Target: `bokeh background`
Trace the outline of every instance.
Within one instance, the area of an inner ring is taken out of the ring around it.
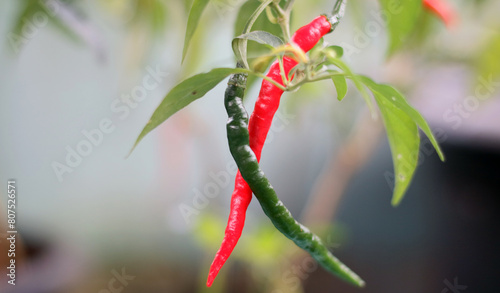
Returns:
[[[243,0],[214,0],[208,6],[185,61],[181,64],[182,46],[191,1],[163,0],[113,0],[59,1],[3,0],[0,4],[0,212],[1,220],[0,259],[3,268],[7,260],[6,221],[7,179],[15,179],[17,183],[17,286],[6,285],[6,268],[0,275],[0,292],[364,292],[483,292],[499,292],[496,275],[500,270],[499,238],[500,152],[500,3],[494,0],[450,1],[461,17],[454,27],[447,28],[432,15],[423,15],[416,32],[399,52],[387,58],[387,36],[376,1],[349,0],[347,16],[326,41],[346,48],[344,59],[355,71],[398,87],[429,121],[448,159],[442,164],[426,139],[422,140],[419,168],[402,204],[394,209],[390,204],[393,171],[390,152],[380,119],[372,120],[358,92],[352,86],[343,102],[337,102],[333,84],[326,82],[303,86],[298,92],[285,94],[262,157],[262,166],[283,201],[293,213],[320,234],[333,252],[367,281],[367,287],[360,291],[331,276],[280,234],[276,232],[255,201],[251,204],[242,238],[211,289],[204,287],[209,267],[223,237],[235,172],[225,137],[224,83],[174,116],[146,137],[128,158],[135,139],[168,90],[184,77],[216,67],[235,66],[230,44],[235,33],[233,27]],[[333,1],[296,1],[292,24],[294,30],[332,7]],[[247,92],[246,104],[250,112],[258,92],[256,85]],[[141,102],[132,102],[130,95],[139,95]],[[78,149],[85,154],[78,157],[72,153]]]

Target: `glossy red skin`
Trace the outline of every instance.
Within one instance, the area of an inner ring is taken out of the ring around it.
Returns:
[[[442,0],[423,0],[424,9],[425,8],[437,15],[446,25],[446,26],[451,27],[456,23],[457,17],[455,12],[450,5]]]
[[[211,266],[206,286],[210,287],[213,281],[236,245],[241,235],[244,225],[246,215],[246,211],[252,199],[252,191],[241,175],[238,170],[236,177],[234,189],[231,200],[231,209],[223,241],[221,247],[217,253]],[[262,80],[261,89],[252,114],[249,121],[249,126],[250,146],[259,161],[261,156],[262,149],[271,126],[273,118],[279,106],[280,99],[284,91],[277,87],[267,80]],[[322,37],[331,31],[331,25],[325,16],[319,16],[310,23],[298,29],[295,34],[291,37],[291,42],[306,52],[313,48]],[[275,61],[270,67],[269,71],[266,76],[279,84],[284,85],[282,78],[278,61]],[[283,59],[283,65],[286,77],[291,69],[299,63],[295,60],[285,56]]]

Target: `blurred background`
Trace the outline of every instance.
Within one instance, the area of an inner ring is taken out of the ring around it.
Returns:
[[[181,111],[148,135],[128,158],[132,144],[165,94],[182,78],[217,67],[235,66],[230,44],[241,5],[258,5],[258,1],[214,0],[208,4],[185,61],[181,65],[182,45],[191,1],[169,0],[107,0],[65,1],[3,0],[0,4],[0,199],[0,217],[7,219],[7,180],[15,178],[17,191],[16,287],[7,284],[6,268],[0,275],[0,292],[360,292],[483,292],[499,292],[495,277],[500,270],[499,238],[500,152],[500,2],[492,0],[449,1],[459,14],[459,22],[447,29],[434,15],[422,14],[417,30],[400,51],[387,58],[387,36],[376,1],[349,0],[346,16],[335,32],[325,38],[329,43],[345,47],[344,60],[357,72],[398,87],[428,120],[444,150],[447,162],[441,163],[427,140],[423,139],[417,173],[401,205],[395,209],[390,204],[393,182],[392,159],[381,121],[371,119],[359,94],[353,86],[344,100],[338,103],[333,84],[326,82],[303,86],[298,92],[285,94],[262,156],[262,166],[283,201],[295,215],[320,234],[334,254],[364,278],[368,287],[359,291],[326,272],[276,231],[255,201],[250,205],[242,238],[211,289],[204,287],[209,267],[223,237],[236,170],[225,139],[226,115],[222,100],[225,82]],[[292,22],[292,31],[332,8],[334,1],[296,1]],[[7,221],[0,221],[0,263],[8,267]],[[259,90],[255,85],[247,91],[246,104],[250,112]]]

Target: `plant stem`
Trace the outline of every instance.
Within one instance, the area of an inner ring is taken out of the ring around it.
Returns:
[[[319,75],[316,77],[312,77],[309,72],[306,74],[306,78],[299,80],[295,83],[290,84],[286,89],[288,91],[292,91],[296,89],[306,83],[319,81],[329,79],[334,76],[342,75],[344,76],[348,76],[347,74],[340,72]]]
[[[290,33],[290,20],[291,6],[289,6],[289,8],[287,3],[287,7],[290,9],[284,10],[279,6],[279,1],[275,1],[270,4],[273,9],[277,15],[278,24],[279,24],[282,30],[284,39],[288,43],[290,39],[291,34]],[[290,0],[291,3],[293,5],[294,0]]]
[[[270,82],[271,83],[280,89],[284,91],[287,91],[288,89],[282,85],[278,83],[270,78],[263,74],[250,71],[248,72],[252,74],[253,74],[258,77]]]
[[[294,4],[295,0],[288,0],[286,4],[285,5],[284,9],[287,14],[290,15],[292,9]]]
[[[268,5],[270,5],[273,0],[265,0],[267,1],[263,2],[251,16],[249,20],[246,24],[242,33],[246,34],[250,32],[253,25],[262,12],[265,10]],[[246,55],[248,39],[243,39],[243,45],[245,52],[244,56],[245,55]],[[243,58],[246,60],[239,60],[237,61],[242,61],[243,63],[244,68],[249,68],[246,58]]]

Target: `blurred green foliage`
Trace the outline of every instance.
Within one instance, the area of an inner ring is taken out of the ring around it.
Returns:
[[[283,276],[290,267],[302,263],[309,257],[275,229],[267,219],[262,219],[257,226],[245,229],[243,235],[224,268],[220,272],[218,278],[210,290],[218,290],[218,292],[225,292],[226,277],[232,266],[238,263],[244,264],[250,272],[253,277],[252,283],[256,292],[271,292],[280,288],[284,292],[302,292],[302,287],[290,288],[290,284],[283,283]],[[207,256],[207,259],[212,260],[213,256],[218,249],[223,238],[226,221],[219,216],[208,213],[201,213],[198,219],[193,234],[200,247]],[[322,238],[330,249],[335,250],[348,241],[348,232],[341,224],[332,225],[326,222],[323,226],[315,226],[313,230]],[[206,270],[201,270],[204,272],[200,276],[200,283],[199,292],[205,292]],[[211,263],[206,263],[207,270]]]
[[[404,44],[408,37],[414,29],[418,18],[422,11],[422,0],[380,0],[381,6],[381,13],[387,24],[390,40],[388,48],[388,55],[391,55]]]
[[[480,52],[476,61],[476,68],[477,76],[482,77],[491,83],[492,80],[498,80],[500,77],[500,27],[498,27],[491,35],[485,45],[481,47]]]

